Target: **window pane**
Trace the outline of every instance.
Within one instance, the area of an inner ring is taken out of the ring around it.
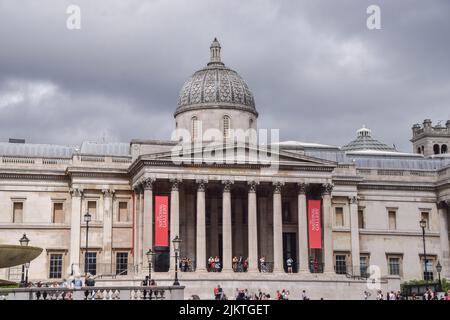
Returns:
[[[400,275],[400,258],[389,258],[389,274],[392,275]]]
[[[63,258],[62,254],[52,254],[50,255],[49,274],[49,278],[62,278],[62,268]]]
[[[23,221],[23,203],[21,202],[15,202],[13,205],[13,222],[16,223],[22,223]]]
[[[122,252],[116,254],[116,274],[121,275],[127,275],[128,263],[128,253]]]
[[[93,275],[96,275],[97,265],[97,253],[95,252],[87,252],[89,253],[85,254],[85,258],[86,272],[87,272]]]
[[[346,256],[344,255],[336,255],[335,258],[335,270],[337,274],[345,274],[347,273],[346,264]]]

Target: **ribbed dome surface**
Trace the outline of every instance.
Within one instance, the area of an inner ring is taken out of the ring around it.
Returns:
[[[373,138],[371,134],[371,130],[364,127],[357,131],[357,138],[349,143],[340,148],[342,149],[340,150],[347,151],[372,150],[393,151],[397,151],[396,149],[385,144]]]
[[[247,110],[256,114],[255,104],[253,96],[246,83],[237,72],[226,67],[220,60],[220,45],[216,39],[211,46],[211,60],[206,67],[194,73],[184,84],[179,95],[176,114],[188,110],[195,108],[210,107],[234,107]]]

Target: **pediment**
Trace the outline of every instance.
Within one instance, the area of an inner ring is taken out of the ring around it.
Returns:
[[[337,163],[292,152],[279,150],[278,147],[259,145],[260,146],[248,145],[229,145],[217,144],[215,145],[191,146],[180,146],[173,148],[171,152],[166,152],[143,155],[139,158],[143,160],[159,161],[167,163],[173,162],[174,164],[181,165],[193,164],[202,165],[215,165],[219,164],[228,165],[252,165],[267,166],[275,164],[279,166],[292,166],[335,167]]]

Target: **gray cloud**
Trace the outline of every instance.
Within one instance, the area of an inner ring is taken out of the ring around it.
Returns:
[[[179,91],[184,81],[195,71],[205,65],[209,57],[209,44],[216,35],[222,44],[222,58],[227,65],[240,73],[253,91],[260,115],[259,126],[263,128],[281,128],[281,138],[341,145],[353,139],[356,130],[364,123],[372,129],[376,138],[388,144],[395,144],[403,150],[410,150],[410,126],[428,117],[436,121],[450,119],[450,46],[448,39],[450,28],[450,2],[443,0],[432,1],[316,1],[249,0],[245,1],[121,1],[117,0],[99,1],[16,1],[0,0],[0,141],[12,137],[25,137],[28,141],[70,144],[78,144],[83,140],[99,140],[128,141],[133,138],[169,138],[174,125],[173,116]],[[66,28],[66,7],[72,3],[80,6],[82,11],[82,30],[70,31]],[[366,27],[367,5],[380,4],[382,16],[382,30],[369,31]]]

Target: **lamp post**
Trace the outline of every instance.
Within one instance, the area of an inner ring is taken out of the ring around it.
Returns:
[[[90,212],[86,212],[86,213],[84,216],[84,220],[86,224],[86,238],[85,257],[85,261],[84,265],[85,277],[87,277],[88,263],[88,239],[89,225],[89,221],[90,223],[92,216],[88,213]]]
[[[24,247],[28,246],[28,245],[30,241],[26,235],[25,232],[20,240],[19,238],[19,241],[20,245]],[[25,264],[22,265],[22,269],[21,278],[20,287],[26,287],[27,282],[25,282]]]
[[[425,229],[427,225],[427,224],[426,220],[422,219],[420,221],[420,226],[422,229],[423,246],[424,258],[424,280],[427,281],[426,277],[427,271],[427,259],[425,241]]]
[[[442,270],[442,266],[438,260],[436,267],[436,270],[438,274],[439,288],[439,292],[443,291],[442,290],[442,287],[441,278],[440,274]]]
[[[175,257],[175,279],[173,284],[174,286],[178,286],[180,285],[178,279],[178,255],[180,250],[180,246],[181,240],[177,234],[173,240],[172,239],[174,249]]]
[[[26,262],[25,265],[26,272],[25,281],[25,286],[28,286],[28,271],[30,266],[30,262]]]
[[[153,280],[152,279],[151,276],[152,266],[153,258],[155,254],[152,249],[151,250],[150,248],[146,254],[148,262],[149,268],[149,281]]]

